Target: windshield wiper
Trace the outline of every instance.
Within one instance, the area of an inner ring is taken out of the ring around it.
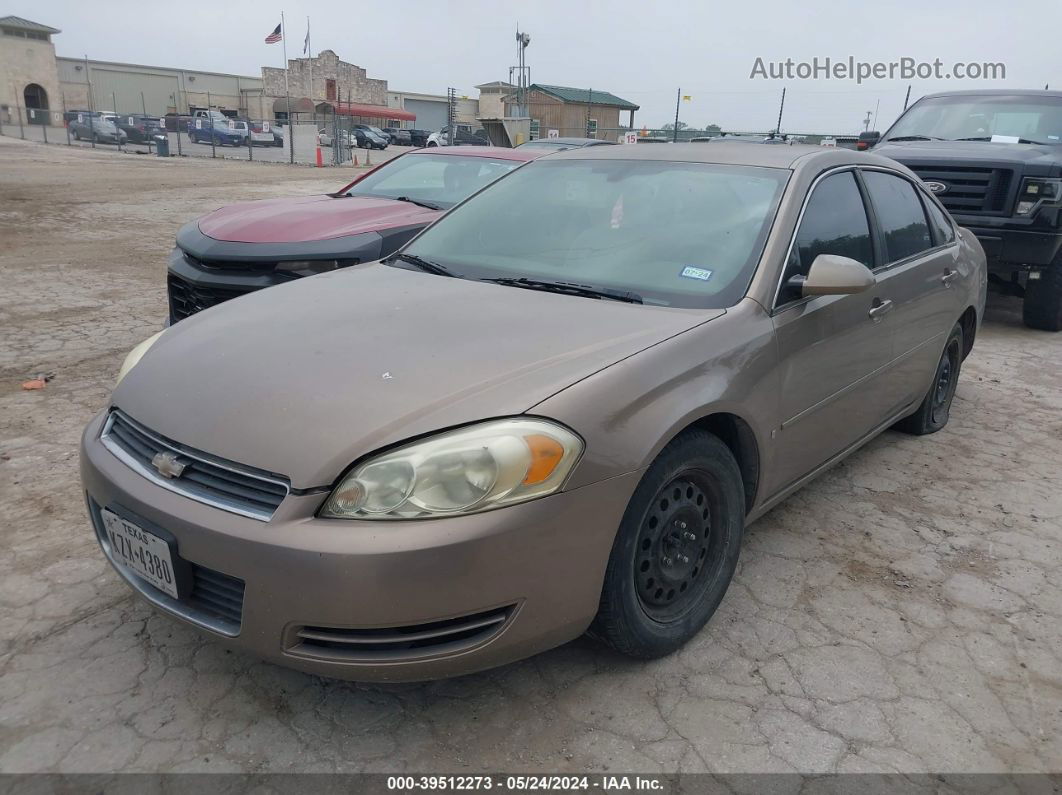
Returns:
[[[441,207],[435,204],[416,199],[406,196],[401,196],[393,198],[397,201],[412,203],[428,209],[437,210],[443,209]]]
[[[399,260],[406,262],[425,272],[443,276],[454,277],[459,277],[459,275],[442,265],[415,255],[403,253],[399,253],[390,258],[391,262]]]
[[[885,139],[883,142],[911,141],[946,140],[946,139],[938,137],[921,135],[906,135],[904,136],[898,136]]]
[[[565,282],[512,277],[482,279],[482,281],[513,287],[566,294],[590,298],[612,300],[630,303],[643,304],[643,298],[639,294],[629,291],[615,290]]]
[[[991,141],[993,136],[979,136],[977,137],[972,137],[953,139],[956,141]],[[1042,145],[1048,145],[1044,143],[1026,138],[1018,137],[1017,142],[1021,144]]]

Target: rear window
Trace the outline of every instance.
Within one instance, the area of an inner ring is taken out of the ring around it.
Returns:
[[[441,209],[448,209],[518,166],[522,162],[496,158],[422,154],[418,153],[397,158],[353,185],[346,193],[352,196],[368,196],[393,199],[406,198],[429,203]]]

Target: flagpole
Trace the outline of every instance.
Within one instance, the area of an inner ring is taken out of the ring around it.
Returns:
[[[312,55],[312,49],[310,43],[310,20],[308,15],[307,18],[307,32],[304,50],[304,55],[307,55],[309,66],[309,97],[312,103],[314,101],[313,92]]]
[[[293,140],[294,132],[290,98],[290,93],[288,79],[288,61],[286,53],[286,30],[283,11],[281,13],[281,38],[283,50],[284,66],[285,88],[288,129],[289,153],[289,160],[293,163]]]

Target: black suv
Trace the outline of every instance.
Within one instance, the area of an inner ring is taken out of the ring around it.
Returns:
[[[990,280],[1004,291],[1023,297],[1023,320],[1028,327],[1052,331],[1062,330],[1062,92],[1029,90],[978,90],[940,93],[926,96],[907,109],[884,135],[862,134],[860,144],[873,144],[874,152],[901,162],[917,173],[961,225],[970,229],[980,241],[988,258]]]

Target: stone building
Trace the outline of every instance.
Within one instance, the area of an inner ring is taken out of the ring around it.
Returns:
[[[15,16],[0,17],[0,120],[9,123],[18,123],[20,116],[23,123],[62,125],[61,95],[56,63],[55,49],[50,37],[61,32],[51,27]]]
[[[342,61],[333,50],[323,50],[316,57],[288,59],[287,94],[285,90],[285,70],[278,67],[261,67],[264,94],[272,100],[272,110],[282,117],[286,114],[288,95],[292,101],[293,112],[327,112],[339,102],[379,107],[383,112],[388,104],[387,81],[368,77],[365,68]],[[323,104],[327,107],[319,108]]]

